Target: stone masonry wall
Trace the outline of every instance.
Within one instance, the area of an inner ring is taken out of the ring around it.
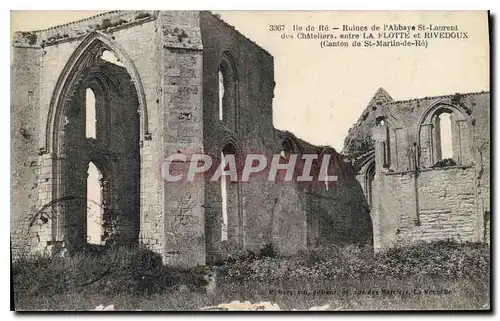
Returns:
[[[413,242],[446,239],[470,241],[489,241],[490,193],[490,151],[490,93],[481,92],[390,102],[382,116],[388,119],[389,132],[400,131],[387,144],[393,154],[397,150],[396,161],[391,161],[388,167],[382,168],[384,156],[382,151],[383,143],[386,139],[379,128],[373,128],[375,140],[375,156],[376,172],[372,187],[374,201],[372,207],[372,214],[374,229],[374,242],[376,250]],[[455,109],[454,119],[459,121],[452,124],[453,159],[458,165],[452,166],[436,167],[435,147],[436,141],[431,137],[433,127],[427,123],[425,128],[420,131],[416,124],[428,122],[427,118],[432,116],[434,106]],[[367,177],[359,177],[363,181]]]
[[[11,244],[14,255],[22,253],[31,242],[35,234],[28,235],[28,226],[37,210],[38,188],[38,178],[40,171],[37,149],[39,136],[38,123],[39,106],[37,102],[40,94],[40,68],[41,50],[34,48],[14,48],[11,78],[11,168],[11,213],[10,217],[11,231]]]
[[[479,215],[483,214],[484,234],[482,237],[486,242],[490,243],[490,220],[491,210],[490,185],[491,178],[490,174],[491,144],[490,140],[491,136],[491,121],[490,94],[475,96],[473,100],[469,97],[464,97],[464,104],[474,104],[477,108],[472,108],[472,115],[476,120],[474,131],[474,140],[475,154],[474,162],[477,164],[476,169],[476,185],[478,196],[477,204]]]
[[[203,140],[203,89],[202,85],[203,73],[202,62],[203,56],[200,30],[199,13],[194,11],[178,12],[166,11],[160,13],[160,17],[163,49],[161,53],[162,97],[160,104],[163,104],[163,131],[162,135],[163,143],[163,160],[179,151],[187,155],[188,159],[194,153],[204,153]],[[165,244],[163,255],[165,263],[180,266],[193,266],[205,264],[204,211],[204,185],[202,181],[189,182],[182,181],[178,182],[164,182],[164,232],[163,236]],[[183,168],[183,172],[186,173],[189,162],[176,164]]]
[[[402,231],[401,238],[406,238],[416,240],[455,239],[465,241],[471,241],[478,240],[479,227],[476,212],[476,208],[474,190],[474,168],[444,168],[422,172],[418,178],[418,200],[420,226],[412,232],[413,235],[404,235],[406,231]],[[402,228],[410,225],[401,222]]]
[[[307,245],[307,212],[311,209],[307,207],[307,196],[303,188],[300,188],[293,183],[282,183],[278,191],[276,197],[276,205],[272,214],[271,220],[273,225],[272,233],[273,237],[272,242],[273,246],[281,253],[285,255],[289,255],[294,254],[298,251],[306,249]]]
[[[237,146],[244,160],[246,153],[252,152],[266,155],[269,159],[275,151],[274,130],[272,123],[272,102],[274,85],[272,56],[239,33],[227,24],[208,12],[201,12],[200,17],[204,52],[203,61],[203,96],[205,152],[218,158],[225,145],[232,142]],[[241,196],[239,200],[241,210],[240,229],[244,231],[241,237],[244,247],[250,250],[258,250],[264,245],[273,241],[272,217],[277,195],[274,184],[267,181],[267,177],[256,176],[249,182],[241,182]],[[223,55],[229,56],[234,64],[235,82],[237,96],[235,100],[236,118],[236,126],[225,126],[218,120],[218,73]],[[218,245],[220,239],[221,203],[219,182],[207,182],[205,194],[207,248],[215,258],[222,250]],[[229,215],[238,215],[236,212]]]

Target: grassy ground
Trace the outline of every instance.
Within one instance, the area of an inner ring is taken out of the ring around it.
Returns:
[[[356,248],[326,249],[289,258],[253,256],[239,257],[217,268],[217,285],[213,291],[207,291],[207,269],[202,268],[188,271],[163,267],[152,254],[128,249],[96,256],[91,255],[69,258],[27,258],[14,264],[13,274],[15,287],[16,310],[92,310],[99,305],[114,305],[115,310],[162,310],[193,310],[237,300],[255,302],[269,301],[278,304],[281,310],[306,310],[313,306],[329,305],[329,310],[468,310],[489,309],[489,250],[486,246],[474,244],[440,244],[393,251],[388,254],[374,256]],[[314,271],[325,266],[336,273],[316,275]],[[356,274],[352,269],[360,270],[361,266],[369,267]],[[414,268],[416,258],[423,264]],[[111,261],[113,267],[103,275]],[[385,264],[383,269],[374,270],[381,264]]]
[[[423,283],[417,283],[413,281],[388,280],[388,282],[365,282],[341,284],[337,282],[329,282],[318,285],[307,283],[289,285],[244,283],[222,285],[211,295],[198,291],[172,289],[163,293],[150,295],[123,293],[111,295],[97,294],[87,291],[70,291],[66,293],[49,296],[39,296],[23,300],[16,306],[16,310],[93,310],[96,306],[113,304],[116,310],[124,310],[129,311],[140,310],[144,311],[197,310],[203,307],[226,303],[236,300],[242,301],[259,302],[268,301],[278,304],[282,310],[306,310],[313,306],[330,305],[330,310],[468,310],[489,309],[487,288],[479,286],[470,280],[454,281],[456,282],[434,280]]]

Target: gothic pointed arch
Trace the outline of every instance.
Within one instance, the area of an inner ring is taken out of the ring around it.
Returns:
[[[76,89],[74,85],[80,81],[81,74],[77,72],[90,65],[106,50],[113,52],[122,63],[130,76],[136,91],[139,103],[138,112],[140,116],[140,136],[141,140],[146,138],[150,135],[148,127],[148,116],[146,98],[143,86],[137,69],[133,61],[124,49],[107,35],[99,31],[94,31],[85,37],[72,54],[60,75],[55,87],[50,103],[47,122],[44,139],[41,145],[46,152],[54,152],[57,147],[58,133],[58,126],[67,104],[74,97]]]
[[[442,100],[438,100],[430,104],[426,109],[420,118],[417,124],[417,131],[419,131],[421,126],[429,120],[429,115],[431,115],[442,110],[447,110],[452,112],[456,112],[459,119],[457,120],[469,121],[472,119],[464,109]]]
[[[445,100],[440,99],[430,104],[426,109],[420,118],[415,129],[415,137],[417,138],[419,155],[418,164],[421,167],[432,167],[444,159],[442,152],[444,147],[441,138],[441,115],[448,114],[450,118],[451,126],[449,135],[451,136],[448,148],[451,148],[451,158],[455,164],[459,164],[467,165],[473,161],[472,153],[473,145],[473,120],[465,108],[453,104]]]
[[[232,156],[236,166],[236,180],[233,180],[233,175],[220,177],[220,210],[219,217],[221,241],[229,242],[232,246],[243,247],[243,225],[242,190],[240,181],[243,162],[242,151],[234,136],[228,135],[222,142],[220,149],[220,166],[226,170],[226,166],[229,165],[228,170],[232,170],[225,157]]]
[[[404,124],[392,111],[389,104],[375,114],[374,132],[377,136],[374,136],[375,144],[375,149],[378,147],[381,151],[383,158],[379,160],[381,162],[380,166],[396,169],[401,168],[405,165],[403,161],[406,147],[405,146],[406,137]]]
[[[371,151],[361,156],[357,161],[355,165],[357,169],[360,180],[361,185],[367,202],[370,207],[373,205],[373,181],[375,177],[375,152]]]
[[[230,76],[232,81],[236,81],[239,79],[238,74],[237,65],[236,65],[233,53],[229,50],[224,50],[221,55],[219,67],[226,68],[228,68],[227,73],[228,71],[228,76]]]
[[[367,164],[375,160],[375,152],[376,151],[372,150],[358,157],[354,162],[353,166],[356,173],[361,173]]]
[[[233,54],[229,50],[225,50],[221,54],[218,66],[218,71],[219,84],[218,93],[219,97],[218,101],[219,109],[218,113],[219,115],[218,119],[222,124],[233,132],[238,132],[238,106],[239,102],[238,89],[238,72]]]
[[[294,153],[302,154],[304,152],[302,147],[297,138],[294,134],[288,131],[279,131],[279,137],[281,142],[281,146],[284,143],[288,144],[292,148]]]
[[[387,123],[388,127],[392,129],[402,128],[403,124],[399,118],[391,112],[390,105],[387,105],[382,108],[378,108],[375,112],[375,121],[377,124],[382,120]]]
[[[140,142],[147,132],[147,116],[144,92],[138,73],[128,55],[106,35],[99,32],[91,32],[80,44],[73,53],[58,79],[49,110],[45,136],[46,151],[51,157],[51,198],[72,197],[81,197],[87,194],[88,165],[91,161],[100,171],[100,188],[103,226],[111,226],[116,233],[112,240],[119,242],[136,242],[138,238],[140,199],[140,171],[141,161]],[[86,247],[85,223],[87,218],[86,202],[79,202],[72,207],[58,207],[52,235],[56,241],[64,241],[73,252]],[[114,64],[101,58],[105,51],[112,52],[121,63]],[[93,93],[89,109],[87,107],[87,92],[89,88]],[[87,125],[94,130],[87,136]],[[92,191],[96,190],[96,184],[92,184]]]

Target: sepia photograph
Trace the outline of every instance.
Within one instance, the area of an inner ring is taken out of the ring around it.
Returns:
[[[491,125],[490,64],[491,17],[489,11],[197,11],[191,10],[27,11],[10,11],[10,206],[11,306],[14,311],[303,311],[345,312],[374,311],[491,311],[490,190]]]

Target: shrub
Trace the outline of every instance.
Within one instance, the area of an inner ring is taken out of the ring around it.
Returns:
[[[103,29],[107,29],[107,28],[111,27],[112,24],[111,23],[110,19],[103,19],[101,24],[101,28]]]
[[[22,297],[32,297],[42,295],[50,296],[71,291],[80,291],[89,290],[94,293],[117,294],[145,294],[160,293],[175,286],[185,285],[194,290],[198,289],[206,285],[205,272],[203,268],[187,270],[164,266],[159,255],[151,251],[135,246],[126,246],[92,253],[86,252],[78,253],[69,257],[38,255],[25,256],[13,262],[12,272],[16,300]]]
[[[272,244],[266,244],[265,246],[261,248],[259,255],[262,257],[276,257],[277,255],[277,253],[273,247]]]
[[[364,122],[361,124],[356,124],[352,126],[349,130],[348,136],[344,139],[344,145],[342,153],[351,158],[356,158],[370,151],[374,150],[374,142],[372,138],[372,133],[371,129],[375,124],[375,120]]]
[[[405,247],[389,249],[388,251],[374,254],[371,248],[367,246],[363,247],[351,245],[324,247],[305,251],[291,257],[264,256],[249,258],[228,262],[223,266],[224,274],[227,280],[239,280],[282,281],[302,279],[315,280],[338,279],[374,279],[435,278],[458,279],[466,277],[473,278],[488,278],[489,272],[489,248],[488,244],[472,243],[461,243],[449,241],[440,241],[431,243],[421,243]]]
[[[147,18],[151,16],[150,14],[145,12],[142,12],[140,13],[135,16],[135,20],[137,20]]]
[[[119,26],[123,24],[128,23],[128,21],[123,19],[119,19],[118,21],[113,22],[112,23],[110,19],[107,18],[102,20],[101,24],[97,24],[95,27],[96,30],[105,30],[109,28],[113,28]]]
[[[457,165],[455,161],[453,159],[449,158],[438,161],[433,166],[433,167],[438,168],[450,166],[455,166]]]
[[[35,45],[37,41],[37,37],[36,33],[32,32],[24,32],[23,31],[22,36],[28,39],[28,43],[31,45]]]

